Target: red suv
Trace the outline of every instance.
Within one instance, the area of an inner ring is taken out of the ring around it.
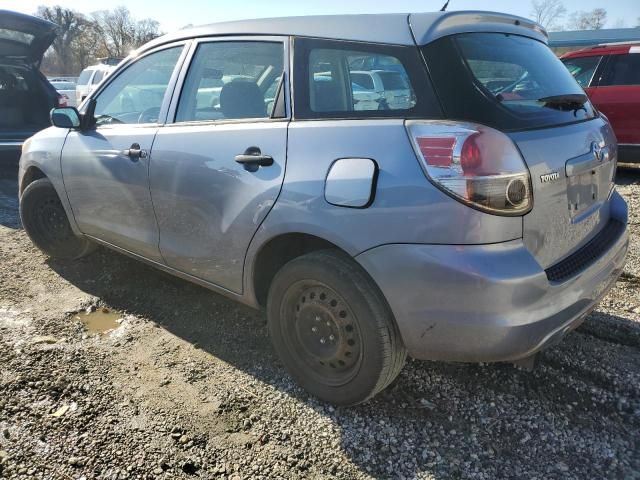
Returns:
[[[619,143],[619,161],[640,163],[640,43],[626,44],[606,44],[566,54],[561,59],[579,83],[585,90],[597,108],[608,117],[613,127]]]

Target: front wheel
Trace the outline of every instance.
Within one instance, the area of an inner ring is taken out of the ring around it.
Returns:
[[[33,181],[26,187],[20,199],[20,217],[25,230],[32,241],[38,248],[51,257],[65,260],[76,259],[88,254],[95,249],[95,245],[85,238],[76,236],[72,229],[63,206],[54,187],[48,179],[44,178]]]
[[[339,405],[352,405],[367,401],[391,383],[399,373],[406,359],[406,352],[390,309],[375,284],[354,260],[337,251],[327,250],[308,254],[290,261],[276,274],[269,292],[267,311],[270,335],[275,348],[288,371],[301,386],[318,398]]]

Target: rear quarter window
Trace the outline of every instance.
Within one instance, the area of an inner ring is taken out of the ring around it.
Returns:
[[[302,38],[295,38],[294,53],[294,116],[299,119],[348,118],[442,118],[441,112],[417,47],[410,47]]]
[[[510,34],[492,33],[469,33],[442,38],[422,48],[436,91],[445,111],[445,115],[450,118],[477,122],[505,131],[548,127],[587,120],[595,117],[595,111],[588,100],[578,109],[545,100],[565,96],[584,96],[584,91],[561,62],[545,44],[528,37]]]

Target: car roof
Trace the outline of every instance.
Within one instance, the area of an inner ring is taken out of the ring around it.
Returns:
[[[564,54],[561,58],[565,59],[581,57],[596,56],[606,54],[610,55],[613,54],[617,54],[640,53],[640,42],[626,42],[622,43],[613,43],[597,45]]]
[[[531,36],[546,43],[547,35],[543,27],[530,20],[520,17],[495,12],[475,11],[453,11],[446,12],[339,15],[307,16],[244,20],[212,24],[180,30],[161,37],[143,46],[137,53],[171,42],[199,37],[228,35],[259,36],[266,35],[297,36],[377,43],[404,45],[423,45],[440,37],[457,33],[476,31],[487,31],[511,33]]]

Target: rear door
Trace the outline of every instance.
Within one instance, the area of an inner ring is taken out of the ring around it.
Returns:
[[[286,39],[281,37],[199,41],[189,67],[182,73],[181,93],[174,96],[170,117],[175,121],[160,129],[154,144],[150,169],[150,187],[160,231],[160,252],[168,265],[180,271],[238,293],[242,293],[242,277],[244,258],[252,237],[278,197],[284,177],[287,149],[288,108],[285,102],[286,85],[279,86],[288,73],[288,51]],[[221,84],[219,94],[211,96],[211,85]],[[280,92],[274,101],[273,92]]]
[[[599,85],[591,94],[594,103],[609,119],[620,144],[635,145],[640,145],[640,47],[631,47],[630,53],[626,54],[611,55],[606,67]]]
[[[527,36],[501,33],[467,33],[443,38],[425,46],[423,50],[446,114],[450,118],[473,121],[493,127],[507,133],[519,149],[530,171],[533,191],[533,208],[523,219],[523,240],[542,267],[547,268],[577,250],[597,234],[609,220],[609,198],[613,186],[615,138],[608,124],[598,116],[581,88],[568,71],[543,42]]]

